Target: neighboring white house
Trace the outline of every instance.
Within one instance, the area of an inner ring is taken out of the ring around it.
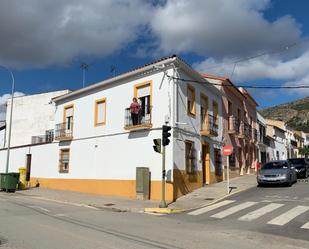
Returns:
[[[273,137],[271,137],[267,136],[266,132],[266,128],[267,126],[266,121],[262,115],[257,111],[257,121],[256,125],[257,133],[257,138],[258,144],[257,153],[258,161],[263,164],[269,161],[273,158],[274,153],[273,149],[274,145]]]
[[[24,164],[26,155],[31,154],[32,161],[31,170],[31,183],[40,182],[40,186],[53,188],[110,195],[120,195],[134,198],[139,184],[136,180],[137,168],[144,167],[150,170],[150,199],[160,199],[162,174],[161,169],[162,155],[153,151],[153,139],[162,138],[162,125],[166,124],[172,127],[170,143],[166,148],[166,199],[173,200],[203,185],[222,180],[221,149],[223,139],[222,135],[221,94],[219,90],[210,84],[198,73],[176,56],[171,56],[115,77],[53,99],[55,106],[55,119],[52,123],[55,128],[55,142],[36,145],[28,145],[12,148],[10,170],[14,171]],[[131,119],[130,106],[133,96],[137,98],[141,107],[136,122]],[[33,136],[40,135],[42,131],[48,130],[50,126],[39,127],[36,131],[27,134],[28,139]],[[23,114],[19,111],[22,120],[28,115],[28,120],[33,121],[32,114],[25,110]],[[4,165],[4,150],[0,150],[0,168]],[[31,103],[24,103],[26,109]],[[21,130],[17,130],[15,134],[21,134]],[[40,102],[40,107],[44,109],[44,105]],[[30,129],[34,123],[29,122]],[[15,146],[18,141],[15,137]]]
[[[286,136],[285,135],[286,131],[268,122],[268,120],[266,120],[267,124],[267,128],[266,132],[267,136],[273,138],[274,146],[273,152],[274,152],[273,156],[271,157],[275,160],[286,160],[287,158],[286,140]]]
[[[55,108],[56,110],[55,104],[50,100],[55,97],[66,94],[70,91],[68,90],[60,90],[62,91],[57,91],[17,97],[14,97],[14,101],[11,134],[11,147],[18,146],[34,143],[40,143],[45,142],[46,139],[51,140],[53,135]],[[7,111],[6,113],[7,127],[9,127],[10,121],[10,117],[11,99],[9,99],[7,103]],[[9,141],[6,137],[6,143]],[[8,135],[8,132],[5,134]]]

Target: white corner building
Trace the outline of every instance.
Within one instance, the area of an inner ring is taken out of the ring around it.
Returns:
[[[51,97],[55,110],[53,127],[33,124],[33,129],[25,134],[25,138],[18,138],[23,129],[22,120],[28,119],[27,127],[31,127],[31,122],[35,116],[37,121],[42,114],[27,109],[28,102],[23,102],[23,106],[16,106],[14,115],[20,112],[20,120],[12,133],[14,146],[11,151],[10,171],[17,171],[25,162],[25,156],[31,154],[31,185],[39,182],[42,187],[136,198],[141,191],[151,199],[157,200],[161,198],[162,160],[161,154],[155,152],[153,148],[153,139],[162,138],[162,124],[172,127],[170,141],[166,148],[166,200],[173,200],[201,186],[223,180],[221,150],[223,138],[222,123],[222,93],[177,56],[170,56],[115,77],[57,97]],[[30,138],[54,127],[54,141],[36,144],[29,143]],[[132,118],[130,106],[133,97],[137,98],[140,107],[137,120]],[[6,149],[1,149],[0,154],[0,167],[4,165]],[[29,145],[17,146],[26,142]],[[5,169],[0,168],[1,173]]]

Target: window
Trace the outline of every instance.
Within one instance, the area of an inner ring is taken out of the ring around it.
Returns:
[[[152,98],[151,100],[152,90],[152,82],[150,81],[147,82],[138,84],[134,86],[134,97],[136,97],[141,107],[139,115],[139,123],[143,124],[147,123],[151,123],[151,104]]]
[[[194,174],[195,172],[195,155],[194,146],[194,142],[190,141],[185,141],[185,154],[186,172],[189,174]]]
[[[215,168],[215,175],[221,177],[223,175],[222,168],[222,161],[221,150],[219,149],[214,149],[214,154],[215,160],[214,164]]]
[[[105,99],[96,100],[95,105],[95,126],[105,125],[106,121],[106,99],[104,98]]]
[[[59,167],[59,172],[62,173],[68,173],[69,171],[69,163],[70,153],[70,149],[62,149],[60,150]]]
[[[232,104],[229,100],[228,102],[228,130],[231,130],[233,128],[232,121],[233,123],[232,116],[232,112],[233,114],[232,108]]]
[[[218,119],[218,103],[215,101],[213,101],[213,122],[214,126],[218,127],[219,122]]]
[[[206,130],[208,126],[208,99],[206,95],[201,94],[200,99],[201,104],[200,105],[200,118],[201,130]]]
[[[65,125],[65,129],[68,130],[72,130],[73,128],[73,122],[74,106],[72,105],[68,105],[70,106],[65,106],[64,109],[64,113],[63,122]]]
[[[187,110],[188,114],[195,115],[195,91],[194,87],[193,87],[190,85],[188,85],[187,90]]]

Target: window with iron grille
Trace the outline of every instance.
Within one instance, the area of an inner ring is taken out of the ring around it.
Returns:
[[[195,172],[195,155],[194,142],[190,141],[185,141],[185,154],[186,170],[187,174],[194,174]]]
[[[187,110],[188,114],[195,115],[195,88],[190,85],[188,85],[187,88]]]
[[[62,149],[60,150],[59,165],[59,172],[62,173],[68,173],[69,171],[69,165],[70,153],[70,149]]]

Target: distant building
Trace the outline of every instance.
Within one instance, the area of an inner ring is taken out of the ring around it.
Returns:
[[[268,119],[266,120],[267,126],[266,135],[272,138],[273,138],[274,145],[273,154],[270,158],[272,160],[285,160],[290,157],[288,157],[288,153],[286,145],[287,145],[286,132],[287,131],[283,129],[276,126],[273,121]]]

